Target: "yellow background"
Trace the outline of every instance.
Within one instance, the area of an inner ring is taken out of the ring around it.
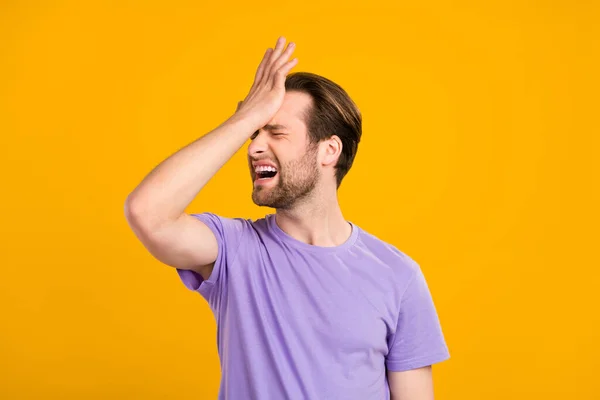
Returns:
[[[592,1],[459,1],[336,3],[312,1],[154,3],[129,1],[83,2],[1,1],[0,6],[0,116],[2,205],[0,295],[0,399],[216,399],[220,376],[214,319],[204,299],[183,287],[173,270],[152,258],[129,229],[122,210],[126,196],[158,162],[227,119],[247,92],[262,54],[281,34],[297,43],[298,64],[292,71],[312,71],[342,84],[363,112],[363,137],[355,165],[340,188],[340,201],[346,217],[415,258],[426,273],[452,357],[434,368],[437,399],[600,399],[599,300],[598,125],[599,7]],[[273,210],[253,206],[244,148],[215,177],[187,211],[211,211],[226,216],[260,217]]]

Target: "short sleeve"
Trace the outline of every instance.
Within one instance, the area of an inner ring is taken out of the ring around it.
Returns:
[[[415,267],[413,275],[402,297],[398,317],[396,330],[388,339],[388,345],[389,351],[385,361],[387,369],[391,371],[404,371],[434,364],[446,360],[450,357],[433,300],[424,276],[419,266],[414,262]]]
[[[205,224],[215,235],[218,246],[218,252],[212,272],[208,279],[204,280],[200,274],[190,270],[176,269],[179,276],[184,285],[189,289],[200,293],[209,303],[213,310],[218,310],[222,292],[226,289],[227,277],[230,267],[235,260],[238,249],[243,239],[244,231],[247,221],[239,218],[226,218],[210,213],[202,213],[200,214],[191,214]]]

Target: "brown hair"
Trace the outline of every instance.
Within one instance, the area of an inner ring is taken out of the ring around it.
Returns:
[[[306,93],[312,97],[313,105],[307,112],[307,125],[310,141],[313,145],[334,135],[338,136],[342,143],[342,151],[335,167],[337,187],[339,187],[342,180],[352,166],[356,154],[362,131],[362,117],[359,109],[343,88],[331,80],[313,73],[305,72],[290,73],[286,78],[285,85],[286,91],[297,91]]]

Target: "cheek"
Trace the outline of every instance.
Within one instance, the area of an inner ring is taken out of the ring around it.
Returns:
[[[316,163],[314,150],[313,152],[307,152],[307,148],[299,144],[287,141],[285,142],[275,143],[271,146],[273,159],[279,167],[282,172],[283,170],[285,175],[293,175],[296,169],[306,167],[306,162]]]

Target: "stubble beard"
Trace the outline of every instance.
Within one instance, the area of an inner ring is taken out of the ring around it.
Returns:
[[[256,205],[269,207],[282,210],[290,209],[300,201],[308,197],[315,188],[320,177],[320,172],[317,166],[317,153],[316,148],[309,148],[300,160],[295,160],[280,166],[277,178],[278,180],[275,186],[268,188],[260,186],[254,187],[252,194],[252,200]]]

